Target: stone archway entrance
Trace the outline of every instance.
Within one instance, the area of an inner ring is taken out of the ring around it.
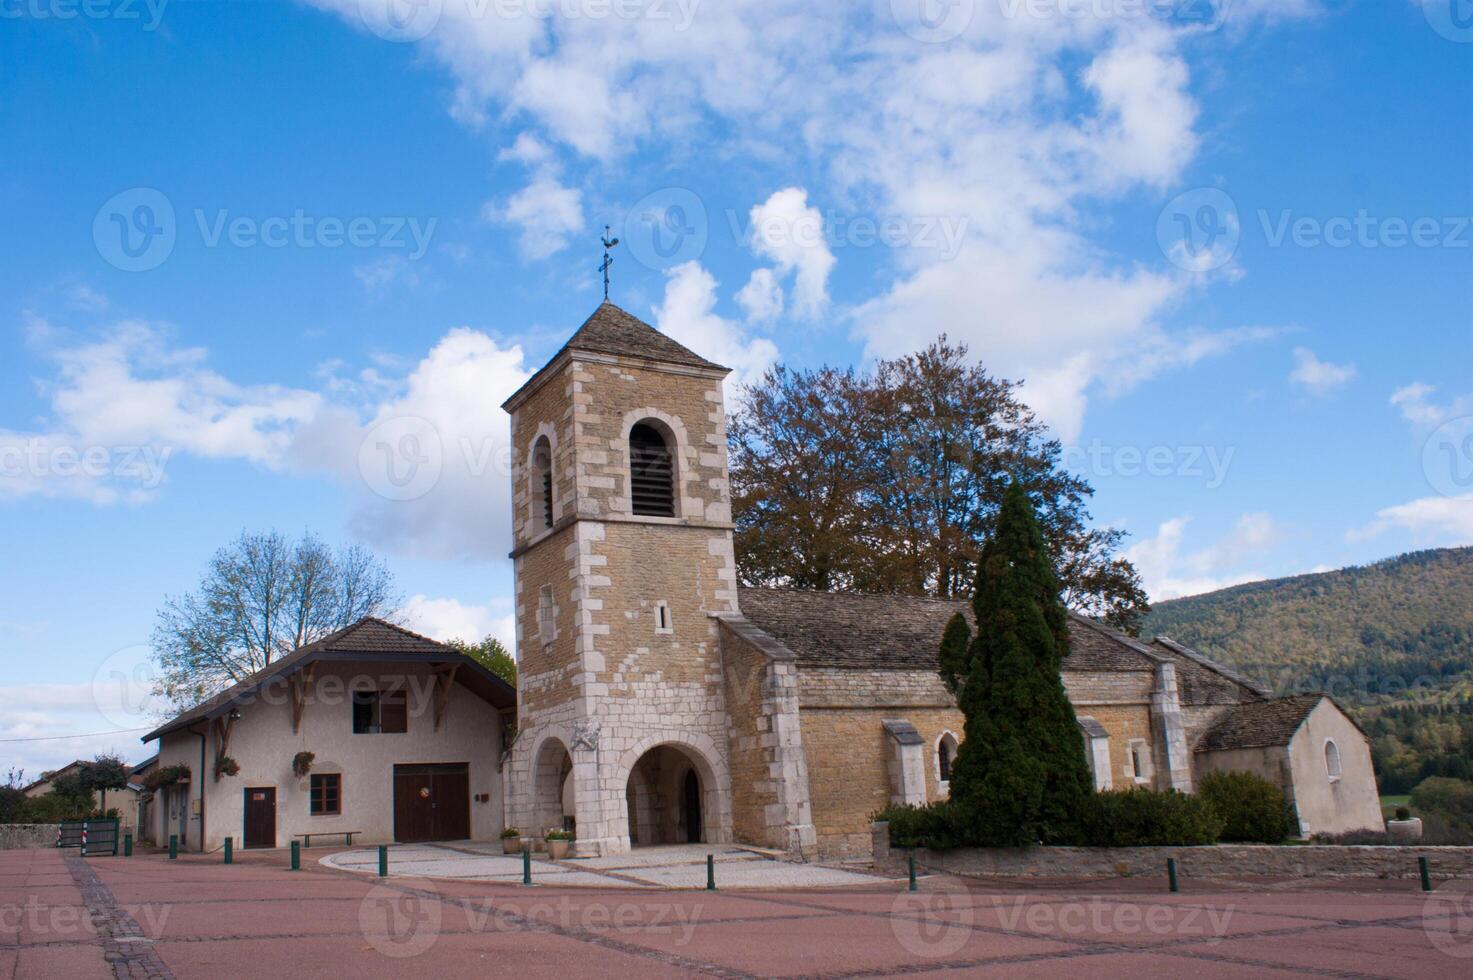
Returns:
[[[694,758],[681,747],[673,744],[662,744],[652,748],[641,756],[631,770],[627,786],[627,798],[630,842],[632,846],[711,842],[719,836],[719,829],[712,824],[715,807],[711,804],[714,792]]]
[[[558,738],[548,738],[540,745],[533,767],[534,803],[535,826],[521,828],[524,834],[535,834],[538,838],[549,829],[575,830],[572,766],[572,758],[566,746]]]

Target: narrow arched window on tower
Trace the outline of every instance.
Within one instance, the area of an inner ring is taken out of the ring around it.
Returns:
[[[547,436],[542,436],[535,445],[533,456],[533,487],[537,500],[542,526],[550,529],[554,524],[553,504],[553,492],[551,446]]]
[[[630,486],[632,510],[635,515],[669,517],[675,516],[674,501],[673,458],[670,448],[661,432],[649,424],[639,423],[632,428],[629,439],[630,463]]]

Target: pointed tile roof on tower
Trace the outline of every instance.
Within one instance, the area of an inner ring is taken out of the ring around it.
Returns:
[[[537,382],[552,364],[556,363],[569,351],[637,358],[650,361],[718,371],[728,371],[725,367],[700,356],[612,302],[605,300],[552,358],[507,401],[508,405]]]

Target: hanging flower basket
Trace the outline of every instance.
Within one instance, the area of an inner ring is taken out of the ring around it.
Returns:
[[[240,766],[233,758],[226,756],[219,756],[215,763],[215,774],[217,779],[223,776],[236,776],[240,771]]]
[[[292,762],[292,768],[295,775],[299,778],[305,778],[311,772],[312,766],[315,760],[315,754],[308,751],[304,751],[296,754]]]

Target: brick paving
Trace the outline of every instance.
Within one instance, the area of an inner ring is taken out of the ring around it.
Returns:
[[[402,877],[382,879],[311,864],[293,873],[280,853],[247,854],[225,867],[218,856],[90,858],[46,850],[0,852],[0,977],[203,977],[349,975],[358,980],[416,975],[437,977],[610,975],[747,977],[793,975],[857,978],[897,975],[1051,977],[1067,974],[1132,977],[1443,977],[1473,974],[1473,909],[1467,882],[1444,882],[1428,897],[1413,882],[1187,881],[1174,896],[1159,879],[1076,882],[924,878],[916,894],[893,880],[859,887],[789,890],[660,891],[612,886],[592,888]]]

